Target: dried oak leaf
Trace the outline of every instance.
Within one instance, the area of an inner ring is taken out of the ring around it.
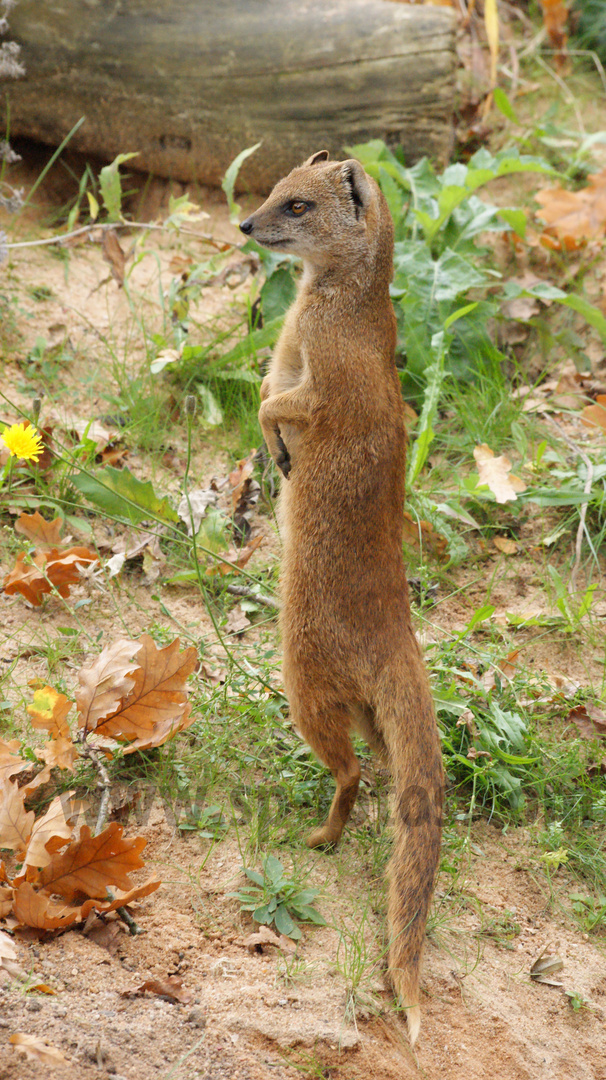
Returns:
[[[19,553],[15,567],[5,578],[4,590],[7,595],[19,593],[34,606],[40,606],[44,595],[52,592],[54,586],[61,597],[66,598],[69,594],[69,587],[80,580],[80,568],[98,561],[98,554],[85,547],[73,547],[61,552],[55,548],[48,551],[37,551],[30,562],[25,563],[26,553]]]
[[[581,415],[581,419],[584,425],[591,427],[599,427],[606,432],[606,395],[601,394],[596,396],[596,402],[583,408]]]
[[[46,730],[54,737],[70,738],[70,730],[66,720],[66,717],[74,703],[64,695],[48,685],[35,691],[33,704],[27,707],[27,711],[30,716],[32,725],[36,728]]]
[[[568,714],[567,719],[575,724],[581,736],[588,739],[594,739],[599,736],[606,739],[606,714],[591,703],[586,703],[573,708]]]
[[[14,1033],[9,1040],[13,1045],[15,1050],[25,1055],[28,1060],[32,1060],[44,1065],[55,1066],[67,1063],[68,1059],[57,1049],[53,1046],[44,1042],[40,1038],[23,1033]]]
[[[5,885],[0,885],[0,918],[5,918],[11,912],[13,905],[13,890],[11,886]]]
[[[254,552],[264,540],[263,535],[259,534],[246,545],[238,550],[232,550],[213,566],[206,570],[206,575],[211,576],[218,574],[222,576],[235,572],[244,567],[251,557]]]
[[[507,555],[513,555],[517,553],[518,549],[517,543],[509,537],[501,536],[493,536],[493,544],[498,550]]]
[[[282,935],[277,935],[269,926],[260,926],[258,931],[247,936],[243,943],[244,947],[251,953],[265,953],[268,946],[275,947],[286,953],[294,953],[296,950],[296,943]]]
[[[257,452],[254,448],[250,453],[247,458],[238,461],[236,467],[229,475],[229,482],[231,490],[232,513],[235,511],[242,496],[246,484],[252,475],[254,470],[254,460]]]
[[[446,538],[437,532],[431,524],[423,520],[413,518],[409,513],[404,511],[404,542],[411,548],[418,550],[423,549],[430,552],[440,559],[446,552],[448,542]]]
[[[42,930],[63,930],[82,919],[80,907],[71,907],[61,903],[54,902],[48,894],[36,891],[30,883],[26,881],[21,883],[14,893],[13,910],[20,925]]]
[[[162,881],[154,876],[142,885],[133,888],[126,892],[118,889],[113,900],[101,901],[97,899],[84,901],[81,907],[82,918],[86,917],[94,910],[103,914],[107,914],[122,907],[126,907],[136,900],[141,899],[149,895],[160,887]]]
[[[15,532],[19,533],[35,544],[36,548],[44,550],[58,547],[61,542],[61,532],[63,520],[60,516],[48,523],[37,510],[33,515],[22,513],[15,524]]]
[[[131,691],[134,685],[133,671],[137,666],[137,660],[133,659],[141,651],[142,643],[127,639],[120,639],[111,646],[104,649],[90,667],[81,669],[78,676],[81,688],[75,696],[79,715],[79,726],[88,731],[96,729],[99,721],[116,711],[120,706],[124,697]]]
[[[15,885],[26,877],[27,867],[42,868],[50,864],[53,853],[64,847],[71,838],[75,824],[83,809],[83,804],[78,800],[72,799],[75,792],[71,791],[57,796],[53,799],[45,814],[35,821],[23,861],[23,868],[19,878],[15,879]]]
[[[142,995],[146,992],[150,992],[183,1004],[187,1004],[191,1002],[193,995],[191,991],[182,989],[182,983],[183,981],[181,977],[172,975],[164,979],[156,979],[148,980],[135,989],[122,992],[120,996],[125,998],[129,998]]]
[[[0,789],[0,847],[20,852],[25,850],[32,831],[35,819],[34,811],[26,811],[24,807],[25,791],[20,788],[6,777]]]
[[[121,247],[116,234],[114,230],[107,230],[103,232],[102,241],[102,254],[104,259],[110,266],[112,276],[119,286],[123,286],[127,256]]]
[[[142,748],[161,745],[173,734],[191,724],[190,707],[187,702],[186,678],[195,670],[197,662],[197,651],[193,646],[181,651],[178,638],[163,649],[157,648],[152,638],[143,634],[136,646],[140,649],[137,658],[139,664],[132,676],[133,687],[113,712],[97,724],[97,730],[100,734],[131,743],[126,753]]]
[[[74,764],[78,756],[78,750],[70,738],[60,737],[54,738],[46,742],[41,750],[36,751],[38,757],[45,761],[50,768],[58,768],[74,772]]]
[[[20,741],[16,739],[7,742],[0,738],[0,784],[7,778],[30,767],[31,763],[23,760],[18,753],[20,745]]]
[[[81,826],[79,840],[72,840],[64,851],[53,855],[50,864],[34,875],[28,869],[28,879],[48,892],[58,894],[70,902],[82,894],[92,898],[105,899],[108,885],[129,890],[133,887],[128,874],[144,866],[143,860],[139,856],[147,842],[143,836],[123,840],[123,827],[112,822],[102,833],[93,837],[88,826]]]
[[[497,503],[504,503],[517,499],[517,494],[525,490],[527,485],[517,476],[511,474],[511,463],[505,455],[495,456],[493,451],[484,443],[474,448],[474,456],[478,469],[480,485],[487,485],[494,494]]]
[[[576,192],[566,190],[560,187],[543,189],[536,193],[535,198],[542,208],[537,214],[547,223],[546,235],[553,237],[567,250],[573,250],[581,247],[586,241],[602,238],[606,232],[606,168],[599,173],[590,175],[588,186]]]

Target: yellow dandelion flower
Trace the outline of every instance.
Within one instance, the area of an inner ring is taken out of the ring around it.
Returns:
[[[43,452],[43,445],[41,437],[34,427],[25,423],[13,425],[5,429],[0,436],[0,439],[8,449],[11,455],[19,459],[37,461]]]

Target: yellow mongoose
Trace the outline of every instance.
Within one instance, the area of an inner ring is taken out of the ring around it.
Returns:
[[[279,517],[283,539],[282,592],[283,676],[293,722],[336,779],[336,791],[326,823],[308,837],[311,847],[338,842],[356,798],[361,771],[349,736],[352,726],[379,752],[392,771],[395,791],[395,848],[389,871],[389,973],[407,1016],[411,1043],[415,1042],[420,1027],[419,968],[426,923],[440,851],[443,776],[439,739],[431,693],[411,620],[402,544],[405,479],[405,434],[403,405],[394,358],[396,328],[388,287],[393,273],[393,226],[388,206],[378,187],[355,160],[331,163],[323,150],[278,183],[265,203],[241,224],[241,230],[263,246],[302,257],[304,269],[297,297],[289,310],[261,392],[260,422],[269,450],[286,477],[281,486]]]

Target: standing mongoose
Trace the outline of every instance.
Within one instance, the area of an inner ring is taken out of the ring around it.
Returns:
[[[308,837],[309,846],[336,845],[355,801],[361,773],[349,732],[356,729],[387,763],[393,774],[395,845],[389,871],[389,974],[405,1012],[413,1045],[420,1027],[419,970],[426,923],[440,851],[443,778],[439,738],[428,680],[412,624],[402,549],[406,440],[403,403],[394,358],[397,327],[388,290],[393,270],[393,225],[385,197],[357,161],[331,162],[322,150],[279,182],[263,205],[239,226],[264,247],[302,257],[303,271],[296,298],[289,310],[261,391],[260,423],[269,451],[284,474],[277,512],[283,541],[281,630],[283,642],[283,677],[293,723],[336,779],[336,790],[327,820]]]

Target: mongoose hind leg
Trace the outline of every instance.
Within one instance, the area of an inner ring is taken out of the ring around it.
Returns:
[[[295,725],[315,753],[331,771],[336,783],[336,791],[325,823],[313,831],[307,838],[308,847],[333,846],[338,843],[357,796],[361,771],[349,734],[351,715],[347,707],[330,705],[312,711],[306,706],[304,715],[293,709],[291,700],[291,715]]]

